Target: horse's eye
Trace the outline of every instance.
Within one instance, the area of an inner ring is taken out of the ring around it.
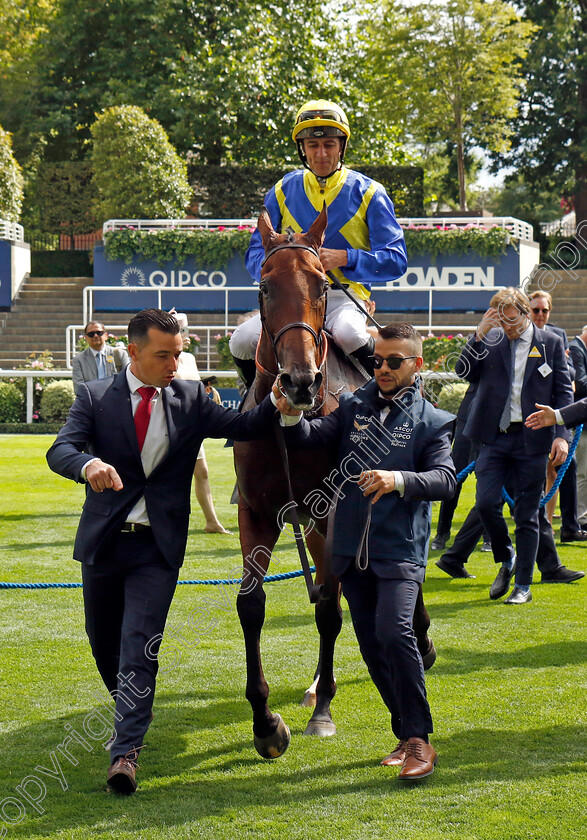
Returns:
[[[265,296],[266,296],[268,292],[267,284],[265,282],[261,282],[259,286],[259,292]]]

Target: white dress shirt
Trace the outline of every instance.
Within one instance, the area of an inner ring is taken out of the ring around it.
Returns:
[[[156,392],[151,401],[151,414],[147,432],[141,453],[141,460],[145,476],[148,477],[153,470],[167,454],[169,447],[169,438],[166,417],[160,388],[156,388]],[[141,400],[141,396],[137,389],[146,385],[132,373],[129,366],[126,370],[126,375],[131,397],[131,402],[133,417]],[[137,502],[128,515],[126,521],[148,525],[149,523],[144,495]]]
[[[156,388],[156,392],[151,401],[151,412],[149,424],[141,453],[141,461],[146,478],[166,455],[169,448],[169,436],[163,401],[160,388]],[[146,385],[132,373],[129,365],[125,370],[131,398],[131,405],[133,417],[142,398],[137,389]],[[126,521],[146,525],[150,525],[147,512],[145,499],[143,495],[128,514]],[[86,470],[89,464],[100,459],[96,458],[89,458],[82,468],[81,477],[85,482]]]

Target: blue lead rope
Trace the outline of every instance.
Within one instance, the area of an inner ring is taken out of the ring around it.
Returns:
[[[583,429],[583,424],[576,427],[572,443],[567,458],[559,470],[555,481],[549,493],[542,498],[540,504],[541,508],[552,498],[558,489],[578,445]],[[82,583],[20,583],[0,582],[0,589],[47,589],[62,588],[66,589],[81,588]],[[239,584],[242,579],[204,579],[200,580],[179,580],[176,585],[232,585]],[[265,583],[287,580],[301,576],[304,571],[298,570],[291,572],[267,576],[263,577]],[[455,477],[459,483],[465,480],[474,470],[476,462],[474,460]],[[502,497],[508,505],[513,506],[514,502],[504,488],[502,490]],[[310,572],[315,573],[315,567],[311,567]]]
[[[49,589],[60,588],[69,589],[82,587],[82,583],[74,582],[52,583],[18,583],[0,582],[0,589]],[[205,579],[201,580],[178,580],[177,585],[231,585],[240,584],[242,579]],[[265,583],[287,580],[301,576],[303,573],[301,569],[296,571],[266,576],[263,579]],[[313,565],[309,570],[313,573],[316,571]]]

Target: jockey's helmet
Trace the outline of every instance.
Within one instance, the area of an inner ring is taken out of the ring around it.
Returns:
[[[292,136],[297,145],[299,156],[303,164],[307,167],[307,161],[301,140],[312,138],[341,137],[341,148],[340,163],[343,163],[346,146],[350,133],[349,123],[344,110],[338,105],[328,100],[312,100],[303,104],[296,114],[294,127]]]

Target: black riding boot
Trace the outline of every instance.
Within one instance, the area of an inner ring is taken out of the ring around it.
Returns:
[[[362,366],[366,371],[371,378],[374,373],[373,363],[370,357],[374,354],[375,340],[372,336],[369,336],[367,342],[348,355],[353,356]]]
[[[233,356],[233,360],[238,371],[242,379],[246,386],[246,391],[250,388],[254,381],[256,374],[256,367],[254,359],[243,359]]]

